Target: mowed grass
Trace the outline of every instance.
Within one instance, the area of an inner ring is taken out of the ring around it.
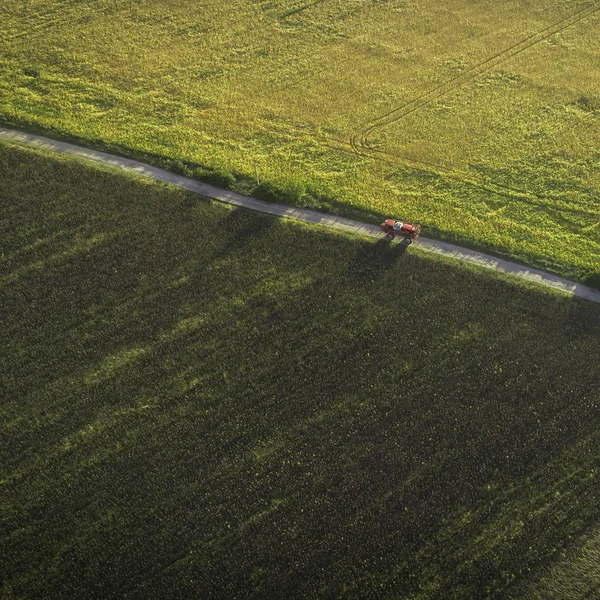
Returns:
[[[218,205],[188,193],[77,162],[0,144],[1,201],[0,346],[0,573],[2,598],[114,597],[259,598],[269,597],[497,598],[559,551],[563,544],[597,519],[599,433],[595,423],[600,395],[600,312],[597,306],[476,269],[433,259],[424,253]]]
[[[427,234],[485,248],[596,286],[600,285],[600,78],[600,3],[581,0],[483,1],[458,0],[406,2],[397,0],[238,1],[216,2],[109,1],[5,0],[0,21],[0,121],[73,138],[166,164],[192,174],[221,169],[216,179],[249,194],[256,191],[256,172],[265,189],[286,201],[357,215],[372,221],[391,216],[422,223]]]

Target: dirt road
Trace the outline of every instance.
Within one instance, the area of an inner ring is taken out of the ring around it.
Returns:
[[[153,179],[181,187],[214,199],[261,212],[329,227],[338,228],[373,237],[381,237],[382,233],[379,227],[342,217],[320,213],[316,211],[263,201],[222,189],[131,159],[121,157],[36,135],[0,127],[0,139],[23,145],[69,155],[147,176]],[[528,267],[483,253],[444,242],[432,240],[420,237],[417,243],[418,247],[432,252],[512,275],[561,290],[574,295],[600,304],[600,291],[546,272]]]

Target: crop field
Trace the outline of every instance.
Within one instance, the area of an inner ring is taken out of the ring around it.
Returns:
[[[327,597],[478,598],[499,598],[558,554],[563,545],[597,522],[600,433],[596,425],[600,390],[600,311],[598,307],[476,269],[430,258],[427,254],[218,205],[189,193],[73,161],[0,144],[2,249],[0,259],[0,590],[1,598],[145,598],[172,595],[189,598]]]
[[[577,0],[314,0],[141,1],[109,0],[5,0],[0,8],[0,122],[70,138],[152,160],[201,177],[212,177],[245,193],[264,193],[291,202],[375,220],[385,215],[422,223],[429,235],[491,250],[600,287],[600,2]]]

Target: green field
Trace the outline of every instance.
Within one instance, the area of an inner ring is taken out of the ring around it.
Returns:
[[[478,269],[435,259],[421,252],[217,205],[195,195],[65,159],[0,144],[1,187],[0,328],[0,592],[1,598],[149,598],[370,597],[467,600],[503,597],[523,576],[538,572],[563,545],[598,520],[598,464],[600,433],[595,423],[600,395],[600,311],[597,306]]]
[[[375,221],[384,215],[423,223],[427,234],[491,250],[599,287],[600,279],[600,2],[576,0],[476,0],[356,0],[191,2],[103,0],[5,0],[0,11],[0,121],[140,156],[203,177],[212,169],[222,169],[216,179],[247,193],[260,193]],[[256,190],[256,170],[266,189]]]

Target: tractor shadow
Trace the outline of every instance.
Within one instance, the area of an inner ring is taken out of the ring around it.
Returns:
[[[358,279],[371,279],[375,276],[382,274],[395,266],[406,254],[407,246],[401,243],[391,243],[385,239],[381,239],[374,244],[367,242],[363,243],[349,262],[347,269],[348,275]]]
[[[276,224],[276,220],[273,216],[254,212],[248,210],[243,208],[235,208],[222,220],[222,227],[226,233],[228,240],[223,253],[227,253],[247,246],[249,242],[264,235]]]

